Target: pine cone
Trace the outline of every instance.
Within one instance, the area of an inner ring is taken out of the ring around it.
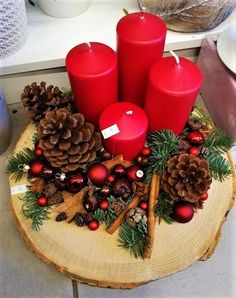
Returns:
[[[178,156],[175,156],[168,161],[167,167],[162,177],[162,187],[164,191],[168,193],[173,200],[179,200],[179,199],[187,201],[194,203],[198,201],[203,193],[207,191],[210,187],[212,181],[209,169],[208,162],[192,155],[186,154],[182,154]]]
[[[46,86],[46,82],[41,82],[39,86],[35,81],[30,85],[26,85],[21,95],[21,100],[23,103],[23,105],[30,111],[32,121],[37,123],[44,117],[46,112],[55,110],[60,108],[64,108],[74,113],[75,109],[73,104],[73,100],[72,95],[68,95],[62,92],[59,88],[52,85]]]
[[[95,160],[97,151],[101,149],[102,146],[101,141],[101,134],[95,131],[94,125],[85,121],[83,114],[77,113],[73,114],[64,109],[59,109],[59,110],[47,112],[44,119],[41,119],[37,128],[39,139],[39,145],[44,151],[44,155],[53,167],[59,168],[65,172],[74,171],[80,168],[85,169],[88,164],[89,163]]]
[[[74,222],[75,220],[76,225],[81,227],[84,226],[88,224],[88,219],[87,221],[86,215],[78,213],[77,212],[74,218]]]
[[[65,212],[62,212],[58,214],[56,218],[56,221],[59,222],[67,219],[67,216]]]
[[[130,226],[134,228],[138,226],[141,222],[146,223],[147,221],[146,212],[142,209],[138,207],[137,207],[129,210],[126,215],[126,223]]]
[[[53,195],[48,198],[48,205],[51,206],[59,204],[64,202],[63,196],[62,195],[60,191],[57,191],[57,192],[53,194]]]

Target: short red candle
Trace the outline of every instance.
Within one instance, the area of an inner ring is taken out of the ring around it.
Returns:
[[[96,42],[92,42],[90,43],[83,43],[73,48],[68,54],[66,58],[66,66],[70,81],[74,97],[75,103],[79,112],[83,113],[86,119],[87,120],[97,125],[101,112],[110,104],[117,101],[118,93],[118,82],[117,59],[116,54],[109,46]]]
[[[111,105],[107,108],[104,111],[101,115],[99,120],[99,124],[100,130],[107,128],[115,124],[117,124],[120,131],[119,133],[109,138],[104,140],[104,145],[108,151],[109,151],[114,155],[122,154],[125,160],[131,160],[135,158],[142,149],[144,145],[146,137],[148,125],[148,120],[146,115],[144,111],[136,105],[128,102],[120,102]]]
[[[149,81],[145,101],[145,110],[147,114],[149,122],[149,129],[153,131],[161,129],[169,129],[179,135],[182,131],[190,113],[202,83],[202,76],[200,71],[196,64],[185,58],[180,58],[179,65],[174,57],[166,57],[156,62],[151,69],[149,77]]]
[[[121,100],[132,102],[142,107],[144,100],[149,71],[154,62],[162,57],[163,53],[166,34],[166,25],[160,18],[152,14],[140,12],[141,13],[131,13],[121,19],[117,25],[117,50],[119,70],[119,96]]]

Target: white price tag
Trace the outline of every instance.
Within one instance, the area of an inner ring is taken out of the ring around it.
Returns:
[[[115,125],[110,126],[105,129],[104,128],[101,132],[105,140],[106,139],[107,139],[119,133],[120,131],[117,125],[118,124],[113,124]]]
[[[27,187],[26,184],[21,184],[23,185],[19,185],[11,187],[11,195],[17,195],[15,194],[25,193],[27,191]]]

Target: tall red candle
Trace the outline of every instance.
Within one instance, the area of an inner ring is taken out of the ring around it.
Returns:
[[[127,15],[120,20],[117,25],[117,50],[119,70],[119,96],[121,100],[132,102],[142,107],[143,105],[149,71],[154,62],[162,57],[163,53],[166,34],[166,24],[158,17],[149,13],[139,12],[141,13],[132,13]]]
[[[100,114],[110,104],[117,101],[118,93],[118,85],[117,60],[116,53],[109,47],[107,45],[95,42],[83,43],[71,49],[66,58],[66,66],[70,81],[74,97],[75,103],[79,112],[83,113],[86,119],[87,120],[97,125]]]
[[[122,154],[125,160],[131,160],[136,157],[143,147],[145,142],[147,132],[148,124],[148,120],[146,115],[144,111],[136,105],[128,102],[119,102],[112,105],[105,109],[101,115],[99,121],[99,126],[101,131],[116,124],[118,126],[119,132],[116,134],[104,140],[104,145],[108,151],[110,151],[114,155]]]
[[[171,129],[177,134],[181,133],[187,120],[193,106],[201,85],[202,83],[202,76],[200,71],[196,64],[185,58],[179,58],[179,61],[172,57],[167,57],[160,60],[154,64],[150,71],[149,80],[145,102],[145,110],[147,114],[149,122],[149,129],[153,131],[161,129]]]

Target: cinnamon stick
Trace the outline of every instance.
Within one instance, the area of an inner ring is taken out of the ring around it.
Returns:
[[[120,164],[124,166],[126,168],[127,168],[133,164],[129,161],[123,159],[123,155],[121,154],[116,156],[110,160],[105,161],[104,160],[103,165],[105,165],[108,170],[110,170],[116,165]]]
[[[135,208],[136,208],[140,201],[140,197],[138,196],[134,196],[132,200],[126,205],[124,209],[113,222],[106,230],[109,234],[113,234],[122,223],[126,215],[126,214],[130,209]]]
[[[149,204],[147,218],[147,240],[148,242],[144,252],[144,257],[146,258],[150,258],[151,256],[154,242],[154,238],[155,226],[156,218],[154,214],[154,207],[157,203],[160,186],[160,175],[154,174],[152,177],[151,183],[151,187],[149,197]]]

